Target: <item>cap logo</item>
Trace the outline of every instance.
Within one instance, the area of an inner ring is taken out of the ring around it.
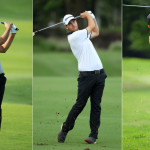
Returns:
[[[66,18],[65,21],[69,18],[74,16],[70,16]]]

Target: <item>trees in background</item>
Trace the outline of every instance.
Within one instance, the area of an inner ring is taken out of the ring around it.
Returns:
[[[74,15],[74,16],[78,16],[80,13],[85,11],[86,10],[91,10],[96,15],[99,25],[101,24],[102,27],[107,28],[107,30],[117,26],[120,26],[121,24],[121,1],[115,0],[114,1],[110,0],[72,0],[34,0],[33,3],[33,13],[34,29],[39,29],[39,28],[47,26],[49,22],[57,23],[58,22],[62,21],[63,16],[66,14],[70,13]]]
[[[149,44],[149,37],[150,33],[148,28],[147,25],[147,16],[150,12],[149,10],[150,8],[134,7],[123,7],[123,46],[123,52],[124,56],[128,56],[132,54],[138,55],[144,57],[150,57],[146,54],[150,53],[147,51],[150,49]],[[150,6],[150,2],[149,2],[146,0],[138,0],[140,1],[134,0],[124,0],[125,5],[126,4],[133,5],[143,5]]]

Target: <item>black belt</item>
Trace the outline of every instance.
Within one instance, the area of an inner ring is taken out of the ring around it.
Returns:
[[[81,74],[100,74],[104,73],[104,69],[102,69],[100,70],[88,71],[80,71]]]

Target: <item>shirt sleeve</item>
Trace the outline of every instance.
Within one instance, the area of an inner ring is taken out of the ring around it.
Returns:
[[[80,40],[80,41],[88,38],[88,33],[87,29],[85,29],[81,30],[76,31],[75,35],[74,33],[74,37],[76,40]]]
[[[91,36],[92,32],[88,34],[88,38],[91,39]]]

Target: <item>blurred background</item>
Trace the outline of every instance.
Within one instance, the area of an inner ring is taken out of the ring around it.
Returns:
[[[140,7],[129,7],[124,6],[123,9],[123,56],[126,57],[131,57],[150,58],[149,48],[150,49],[148,42],[149,44],[149,37],[150,31],[148,27],[147,28],[148,23],[147,22],[147,17],[149,13],[150,15],[150,8]],[[150,2],[149,2],[146,0],[126,0],[122,1],[126,4],[131,5],[141,5],[150,6]]]
[[[150,14],[150,2],[146,0],[123,0],[123,3],[129,5],[141,5],[138,7],[123,6],[123,45],[123,149],[126,150],[133,149],[148,150],[150,146],[149,140],[150,134],[150,127],[149,112],[150,114],[149,108],[150,104],[149,100],[150,94],[150,68],[149,70],[150,62],[150,54],[149,50],[150,50],[149,40],[150,30],[147,25],[148,25],[147,18],[148,14]],[[141,6],[149,6],[147,8]]]
[[[0,150],[13,150],[17,149],[26,150],[32,150],[32,0],[23,0],[19,1],[15,0],[11,1],[11,0],[0,1],[1,6],[0,13],[1,21],[10,23],[14,23],[19,29],[12,44],[6,53],[0,53],[0,59],[6,78],[7,76],[6,88],[2,105],[2,115],[3,113],[2,127],[0,133]],[[0,24],[0,35],[2,35],[5,30],[4,24]]]
[[[37,33],[33,38],[33,76],[34,74],[33,83],[33,101],[34,105],[33,114],[33,149],[62,149],[66,150],[71,148],[73,150],[87,148],[84,142],[84,138],[87,137],[90,131],[89,125],[90,107],[90,103],[88,102],[86,107],[77,120],[76,123],[75,129],[69,133],[66,142],[63,146],[57,143],[57,133],[59,132],[60,128],[72,106],[75,102],[77,94],[77,80],[78,74],[77,65],[77,61],[73,55],[67,40],[66,31],[63,24],[56,27]],[[121,39],[121,1],[115,0],[116,1],[106,0],[86,0],[82,1],[78,0],[70,1],[72,0],[43,0],[45,1],[37,0],[33,2],[33,31],[37,30],[62,21],[63,16],[70,13],[77,16],[86,10],[90,10],[95,14],[100,30],[100,36],[92,40],[97,51],[102,61],[105,70],[108,76],[104,93],[102,105],[102,122],[99,134],[98,144],[92,146],[91,148],[97,149],[98,147],[108,149],[121,149],[121,65],[122,56]],[[79,29],[87,28],[87,21],[81,18],[76,21],[79,23]]]

